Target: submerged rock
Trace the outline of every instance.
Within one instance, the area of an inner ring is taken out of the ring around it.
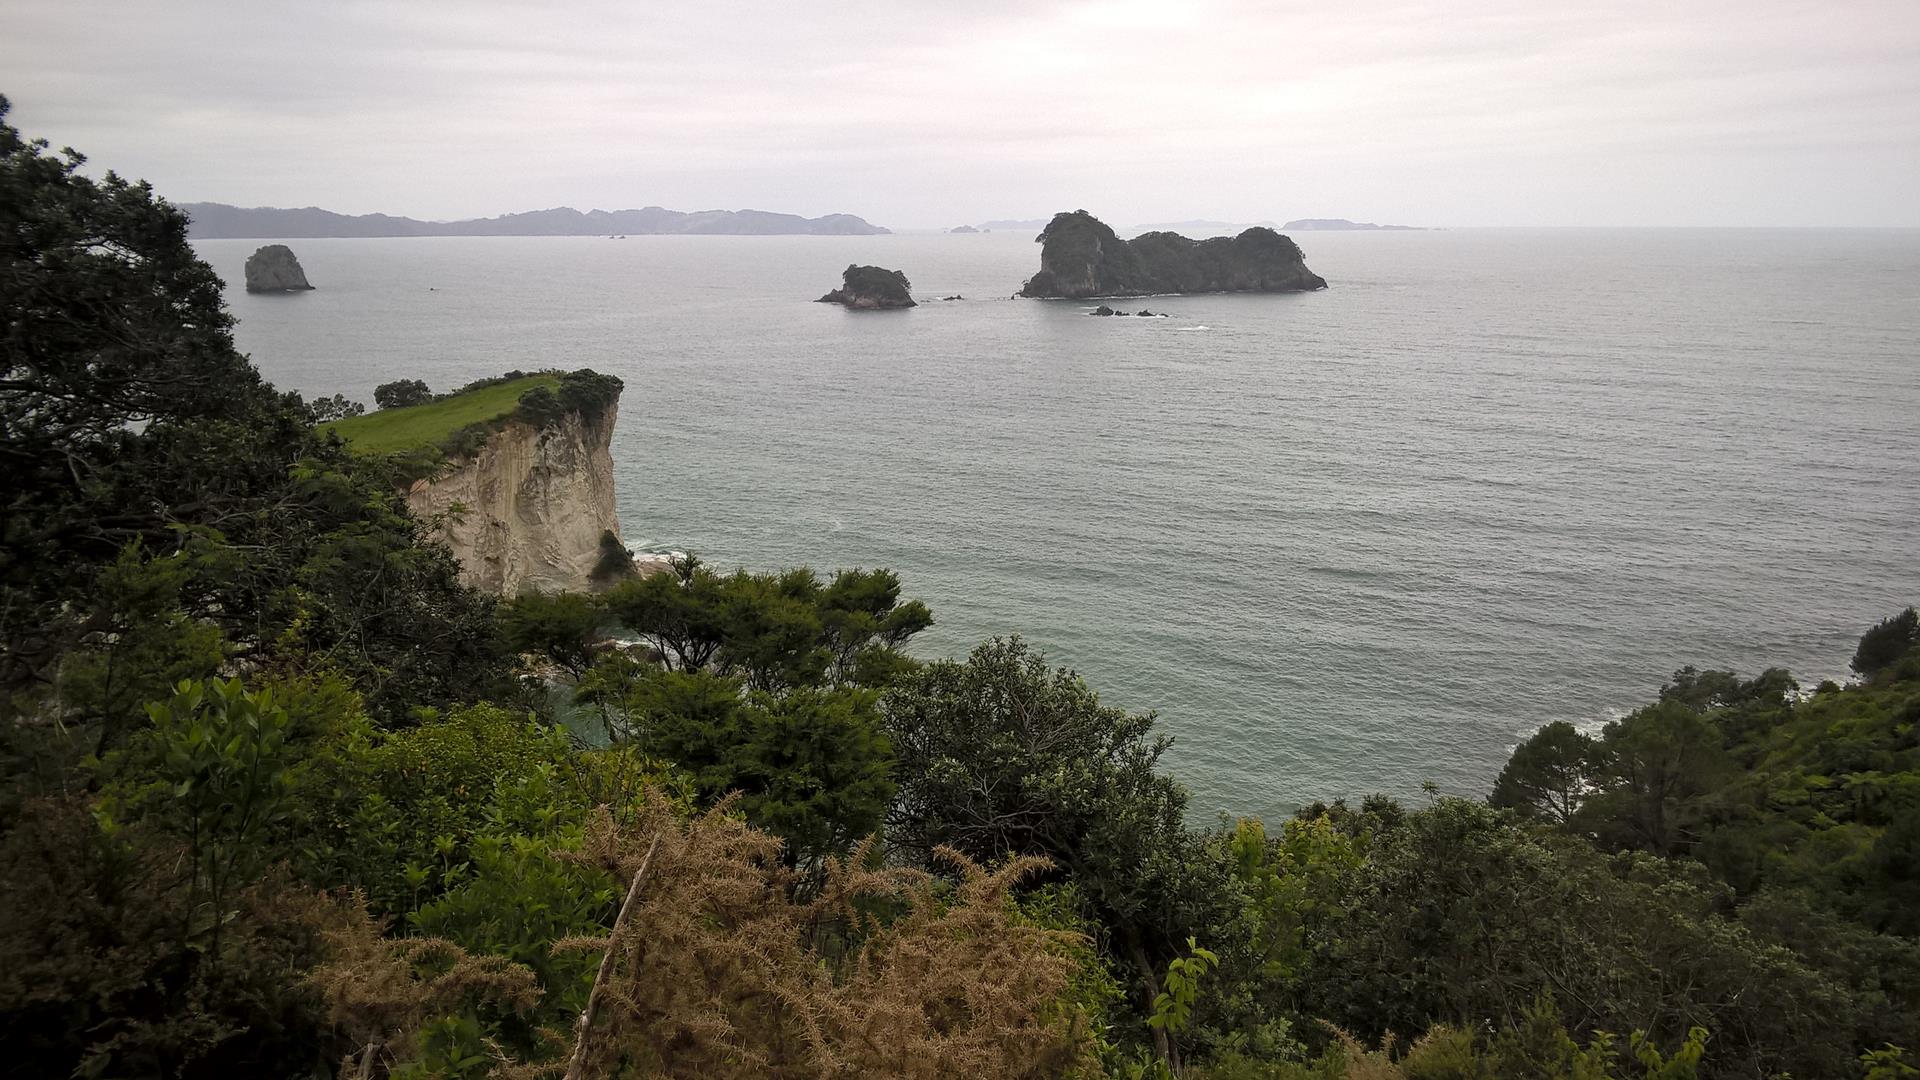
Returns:
[[[245,288],[249,293],[308,291],[314,288],[307,280],[303,270],[291,249],[284,245],[275,244],[260,247],[247,260],[245,266]]]
[[[1233,238],[1217,237],[1196,241],[1172,232],[1148,232],[1128,242],[1084,210],[1057,214],[1037,239],[1042,245],[1041,270],[1023,285],[1020,296],[1076,298],[1215,292],[1285,292],[1325,289],[1326,281],[1306,268],[1301,250],[1291,239],[1265,227],[1249,228]]]
[[[910,291],[910,282],[902,272],[873,266],[851,265],[843,273],[843,286],[819,298],[818,302],[840,304],[850,309],[866,310],[916,307]]]

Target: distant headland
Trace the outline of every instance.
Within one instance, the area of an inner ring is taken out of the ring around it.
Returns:
[[[1425,231],[1426,227],[1353,221],[1345,218],[1302,218],[1280,224],[1271,219],[1237,222],[1208,218],[1195,218],[1176,221],[1131,224],[1115,227],[1116,234],[1124,236],[1136,236],[1150,232],[1172,232],[1195,238],[1236,235],[1250,228],[1265,228],[1283,231]],[[986,222],[979,227],[979,231],[1017,231],[1042,228],[1048,224],[1047,219],[1016,220],[1004,219]]]
[[[189,236],[194,239],[449,236],[556,236],[694,234],[719,235],[881,235],[891,231],[850,214],[831,214],[815,218],[756,210],[682,212],[651,206],[639,209],[582,211],[569,207],[505,214],[498,217],[441,222],[378,214],[346,215],[314,207],[287,209],[267,207],[242,208],[220,203],[180,203],[190,218]]]
[[[1309,218],[1290,221],[1281,227],[1290,231],[1423,231],[1421,227],[1389,224],[1383,225],[1367,222],[1356,222],[1342,218]]]
[[[1037,298],[1079,298],[1215,292],[1288,292],[1324,289],[1328,283],[1306,267],[1301,251],[1291,239],[1265,227],[1250,228],[1233,237],[1215,237],[1197,241],[1172,232],[1149,232],[1127,241],[1085,210],[1057,213],[1036,240],[1042,244],[1041,270],[1025,283],[1018,295]]]

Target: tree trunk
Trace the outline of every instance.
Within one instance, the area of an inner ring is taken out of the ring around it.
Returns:
[[[1129,926],[1125,933],[1125,940],[1130,956],[1138,970],[1145,993],[1144,999],[1148,1016],[1152,1014],[1154,998],[1157,992],[1156,972],[1135,929]],[[1163,1027],[1149,1026],[1153,1036],[1156,1057],[1167,1063],[1170,1069],[1175,1066],[1170,1039]]]

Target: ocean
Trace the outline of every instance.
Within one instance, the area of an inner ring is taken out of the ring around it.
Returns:
[[[1806,684],[1843,676],[1856,639],[1870,624],[1920,600],[1920,230],[1494,230],[1298,234],[1327,291],[1303,295],[1154,297],[1117,303],[1170,318],[1088,318],[1089,303],[1009,299],[1039,262],[1031,233],[841,237],[426,238],[290,240],[317,292],[251,297],[237,287],[254,239],[195,242],[227,281],[239,344],[278,386],[370,402],[376,383],[417,376],[439,391],[511,368],[591,367],[625,379],[615,453],[622,527],[631,546],[695,551],[722,568],[890,566],[937,617],[915,653],[960,656],[984,638],[1017,633],[1088,679],[1108,704],[1154,712],[1175,742],[1162,764],[1194,792],[1190,817],[1282,815],[1315,798],[1484,793],[1518,740],[1554,719],[1595,726],[1649,700],[1677,667],[1789,668]],[[909,311],[854,313],[812,302],[854,261],[904,270],[923,304]]]

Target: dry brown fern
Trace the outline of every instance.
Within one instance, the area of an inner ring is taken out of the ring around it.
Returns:
[[[542,995],[532,970],[501,957],[472,955],[454,943],[438,938],[390,938],[383,936],[383,924],[368,914],[363,897],[357,896],[326,934],[332,955],[308,977],[327,1003],[331,1019],[358,1049],[342,1064],[341,1077],[382,1077],[397,1058],[411,1048],[423,1024],[484,1001],[527,1010]]]
[[[1392,1060],[1396,1042],[1394,1034],[1390,1032],[1384,1035],[1377,1049],[1370,1051],[1361,1040],[1337,1025],[1323,1019],[1319,1024],[1332,1035],[1345,1051],[1343,1080],[1404,1080],[1405,1072]]]
[[[727,804],[685,823],[656,808],[619,827],[604,813],[590,825],[583,849],[567,856],[632,879],[656,836],[660,838],[644,886],[612,951],[608,992],[589,1039],[586,1074],[703,1078],[895,1077],[916,1080],[959,1076],[1054,1077],[1091,1060],[1088,1033],[1052,1007],[1073,971],[1057,933],[1013,921],[1008,893],[1045,861],[1017,860],[990,872],[949,851],[961,882],[949,891],[929,875],[898,869],[870,869],[867,846],[826,865],[808,900],[794,901],[798,881],[779,861],[779,841],[733,818]],[[555,948],[607,949],[607,939],[573,939]]]

